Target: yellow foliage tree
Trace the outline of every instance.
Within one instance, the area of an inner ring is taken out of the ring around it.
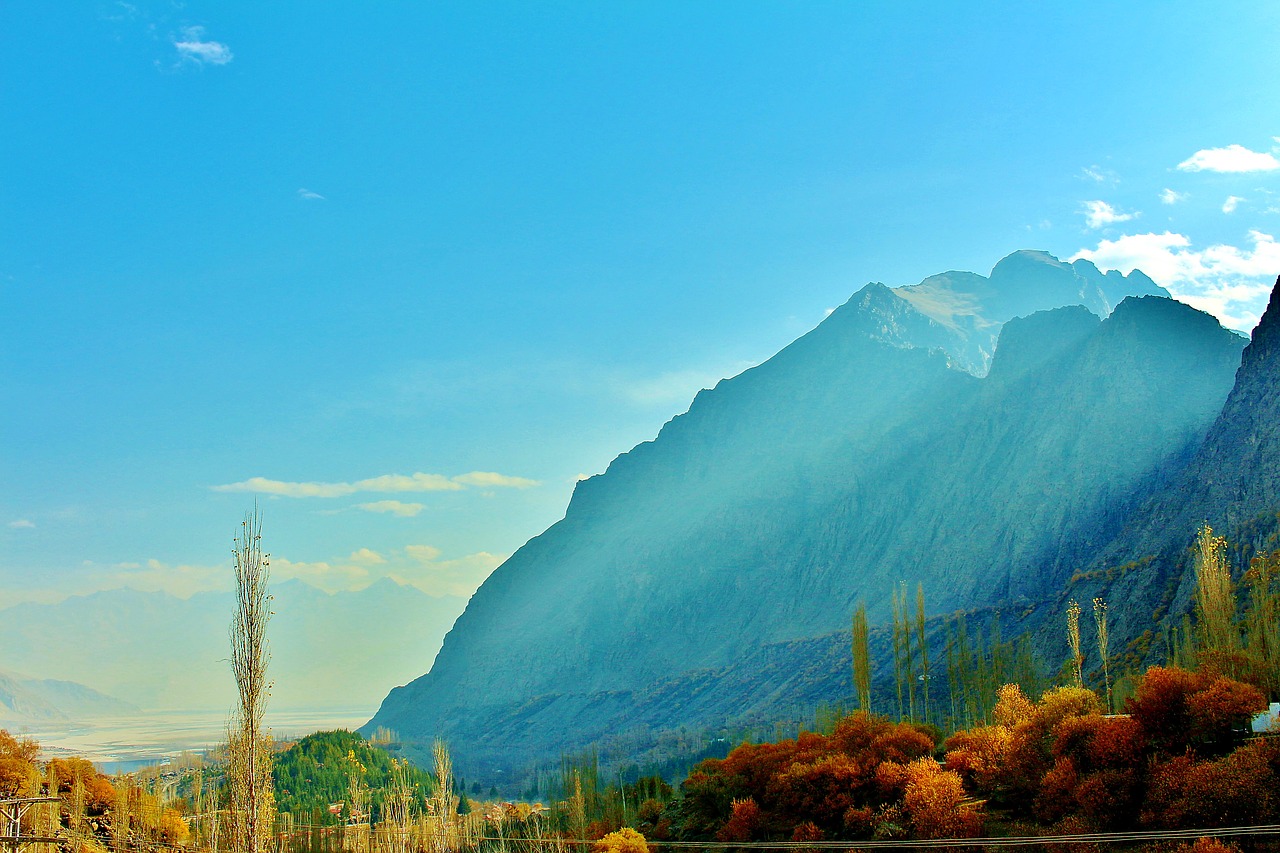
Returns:
[[[609,833],[597,841],[592,847],[593,853],[648,853],[648,845],[643,835],[631,827],[625,827]]]

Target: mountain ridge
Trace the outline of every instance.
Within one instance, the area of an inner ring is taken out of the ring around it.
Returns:
[[[1006,358],[997,346],[993,360],[978,371],[963,342],[895,290],[873,282],[774,358],[701,394],[653,439],[616,458],[605,473],[578,484],[564,518],[521,548],[477,592],[445,641],[431,671],[390,693],[367,728],[383,724],[407,737],[445,736],[477,767],[528,759],[548,749],[553,732],[567,726],[585,739],[640,713],[637,697],[683,673],[733,667],[767,646],[798,642],[842,631],[857,600],[866,601],[873,620],[888,618],[889,594],[899,580],[925,583],[933,611],[1050,599],[1099,540],[1112,536],[1137,501],[1162,484],[1199,444],[1231,387],[1244,340],[1190,307],[1147,293],[1153,285],[1141,274],[1106,277],[1090,265],[1080,270],[1041,253],[1015,253],[992,273],[1004,293],[1019,293],[1013,275],[1020,267],[1036,271],[1019,304],[1034,302],[1036,287],[1076,300],[1091,268],[1106,285],[1131,282],[1141,299],[1120,300],[1104,321],[1081,307],[999,323],[1002,333],[1022,336]],[[667,709],[669,725],[702,725],[693,706]],[[1061,339],[1037,354],[1032,344]],[[518,663],[508,638],[520,637]],[[536,719],[542,742],[527,735]]]

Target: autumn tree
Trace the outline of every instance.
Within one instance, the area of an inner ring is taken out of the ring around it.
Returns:
[[[1093,598],[1093,613],[1096,627],[1098,648],[1103,667],[1106,706],[1109,714],[1114,711],[1112,698],[1108,651],[1109,641],[1109,633],[1106,602],[1101,598]]]
[[[256,509],[243,520],[240,534],[234,540],[236,607],[230,632],[232,655],[231,663],[238,690],[239,705],[228,728],[228,778],[230,791],[233,850],[237,853],[262,853],[270,849],[274,812],[271,764],[271,740],[264,723],[265,706],[270,687],[266,674],[269,658],[266,629],[270,615],[268,591],[269,556],[263,553],[261,545],[261,515]]]
[[[26,738],[19,740],[5,730],[0,729],[0,797],[17,797],[26,794],[38,784],[39,774],[35,763],[39,748],[36,742]]]
[[[860,708],[863,712],[871,713],[871,667],[869,645],[869,632],[867,614],[865,603],[859,602],[852,619],[851,646],[853,666],[853,681]]]
[[[1251,678],[1273,700],[1280,699],[1280,550],[1253,557],[1244,578],[1249,590],[1248,609],[1245,622],[1247,645],[1246,649]]]
[[[914,837],[924,839],[975,837],[981,834],[982,824],[981,811],[964,804],[968,798],[958,773],[943,768],[931,757],[922,757],[908,764],[905,769],[906,784],[903,799],[903,809],[911,824]]]
[[[930,680],[928,646],[927,642],[924,595],[922,583],[918,583],[916,593],[916,616],[917,646],[920,650],[921,660],[921,670],[923,721],[929,723],[930,706]]]
[[[1236,603],[1230,568],[1225,556],[1226,538],[1215,536],[1209,525],[1203,525],[1197,533],[1194,557],[1196,577],[1196,605],[1201,651],[1219,666],[1225,665],[1230,674],[1236,674],[1237,656],[1241,649],[1240,632],[1235,623]]]
[[[632,828],[625,827],[616,831],[609,833],[597,841],[592,848],[592,853],[648,853],[648,847],[644,836]]]
[[[1083,687],[1083,662],[1084,658],[1082,653],[1079,626],[1079,621],[1081,610],[1076,600],[1070,600],[1066,613],[1067,619],[1067,635],[1069,648],[1071,652],[1071,661],[1074,683],[1076,687]]]

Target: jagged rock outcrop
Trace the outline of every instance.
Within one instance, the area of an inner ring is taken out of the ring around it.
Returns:
[[[475,594],[427,675],[391,692],[369,727],[384,725],[409,738],[447,737],[470,773],[550,757],[638,721],[656,727],[719,724],[733,708],[761,713],[795,692],[794,675],[805,667],[786,650],[815,648],[812,640],[845,630],[855,602],[865,600],[873,620],[887,620],[890,593],[896,582],[924,583],[933,612],[1028,603],[1052,598],[1095,551],[1122,531],[1126,517],[1183,466],[1201,442],[1230,388],[1244,340],[1195,309],[1155,295],[1118,299],[1125,285],[1142,295],[1156,287],[1142,274],[1104,276],[1087,263],[1063,264],[1042,253],[1021,252],[1003,260],[989,278],[951,272],[903,290],[869,284],[814,330],[762,365],[699,394],[688,412],[577,488],[564,519],[518,550]],[[989,365],[972,331],[1004,330]],[[765,676],[743,669],[744,662],[766,660]],[[1011,311],[1057,308],[1017,320]]]

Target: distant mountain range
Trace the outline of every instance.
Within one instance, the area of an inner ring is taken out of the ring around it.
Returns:
[[[765,363],[699,394],[689,410],[576,489],[564,519],[517,551],[477,591],[427,674],[390,693],[371,722],[420,740],[442,735],[471,776],[517,767],[637,726],[654,730],[723,725],[805,703],[849,697],[848,623],[857,602],[866,602],[873,622],[887,622],[894,585],[923,583],[930,613],[999,609],[1010,632],[1032,631],[1044,662],[1055,671],[1065,655],[1060,618],[1065,596],[1103,595],[1112,601],[1114,649],[1151,654],[1151,629],[1188,602],[1185,550],[1202,518],[1262,540],[1276,530],[1280,369],[1275,355],[1276,299],[1241,361],[1246,339],[1170,296],[1140,272],[1103,274],[1087,261],[1066,264],[1042,252],[1022,251],[1003,259],[988,276],[950,271],[905,288],[868,284],[820,325]]]
[[[164,593],[122,589],[75,597],[50,605],[25,604],[0,611],[0,667],[87,684],[149,710],[228,709],[235,704],[235,688],[229,665],[229,627],[235,603],[230,593],[201,593],[184,600]],[[268,630],[271,654],[272,708],[374,708],[389,684],[405,683],[438,649],[445,633],[466,603],[457,596],[435,597],[384,578],[362,591],[328,594],[297,579],[271,585],[273,615]]]
[[[103,694],[75,682],[30,678],[9,672],[0,671],[0,726],[19,727],[35,723],[43,724],[73,720],[125,715],[139,710],[136,706]]]

